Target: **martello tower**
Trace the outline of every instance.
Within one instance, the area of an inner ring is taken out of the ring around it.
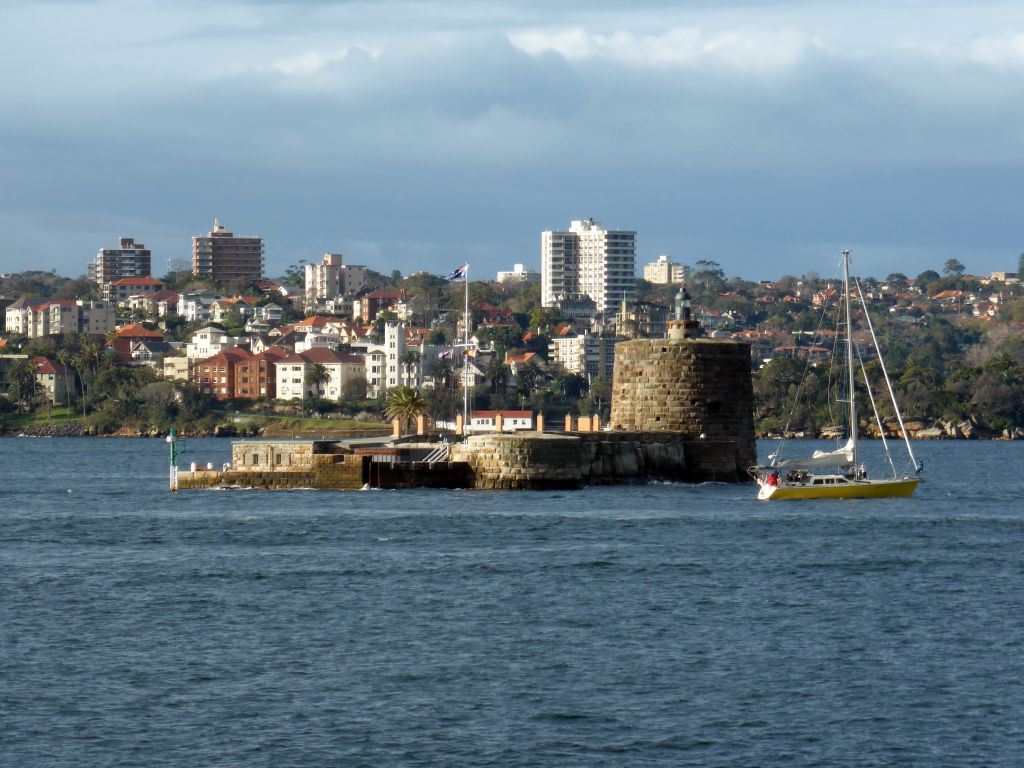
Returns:
[[[670,432],[681,434],[687,443],[687,462],[712,462],[719,467],[735,465],[736,477],[745,477],[747,468],[757,463],[753,423],[753,396],[749,345],[733,341],[701,338],[699,324],[689,318],[689,298],[682,289],[677,300],[676,320],[669,321],[668,338],[635,340],[616,344],[612,394],[611,425],[612,430],[644,432]]]

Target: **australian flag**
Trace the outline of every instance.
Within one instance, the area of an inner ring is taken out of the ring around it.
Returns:
[[[468,268],[468,264],[465,264],[454,269],[451,273],[447,275],[446,279],[449,281],[465,280]]]

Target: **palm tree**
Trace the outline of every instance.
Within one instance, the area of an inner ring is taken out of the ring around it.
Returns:
[[[399,361],[405,372],[406,380],[412,379],[413,373],[416,370],[420,357],[418,353],[411,349],[407,349],[402,354]]]
[[[330,382],[331,378],[331,374],[323,364],[314,362],[306,369],[305,376],[305,384],[313,391],[314,395],[317,399],[321,398],[322,392],[322,387]]]
[[[539,365],[534,360],[530,360],[518,367],[517,374],[518,387],[522,396],[528,398],[532,395],[535,388],[543,373]]]
[[[68,349],[62,348],[57,354],[57,359],[65,369],[65,373],[64,382],[67,401],[68,414],[70,417],[71,409],[70,398],[73,380],[70,387],[68,380],[70,376],[72,356]]]
[[[446,358],[439,358],[432,362],[427,373],[434,381],[434,388],[447,389],[453,386],[454,380],[454,372],[450,360]]]
[[[500,394],[504,392],[507,381],[507,368],[498,353],[492,355],[485,372],[485,377],[489,381],[492,394]]]
[[[410,386],[400,386],[390,389],[387,393],[385,414],[388,419],[398,419],[401,426],[414,423],[415,419],[427,411],[427,403],[418,390]]]
[[[30,401],[34,397],[38,385],[36,379],[36,363],[30,359],[22,359],[14,363],[9,369],[6,375],[9,395],[16,399],[19,413],[25,413],[25,402]]]

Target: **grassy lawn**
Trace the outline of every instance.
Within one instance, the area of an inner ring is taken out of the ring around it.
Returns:
[[[236,413],[228,413],[224,415],[238,427],[258,426],[276,432],[299,432],[334,435],[355,432],[363,433],[368,432],[385,433],[390,431],[390,425],[374,422],[366,422],[349,419],[323,419],[278,415],[271,415]]]
[[[31,425],[60,423],[77,421],[81,421],[81,412],[74,409],[70,410],[66,407],[55,407],[49,411],[44,408],[33,414],[24,414],[10,413],[5,416],[5,423],[10,427],[23,427]]]

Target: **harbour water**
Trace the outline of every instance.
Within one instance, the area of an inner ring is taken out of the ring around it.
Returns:
[[[0,764],[7,766],[1021,766],[1024,756],[1024,443],[934,442],[919,446],[927,480],[912,499],[770,504],[755,501],[755,486],[657,485],[551,493],[376,491],[342,493],[230,491],[167,493],[167,445],[159,440],[0,439]],[[227,461],[227,441],[196,440],[181,461]]]

